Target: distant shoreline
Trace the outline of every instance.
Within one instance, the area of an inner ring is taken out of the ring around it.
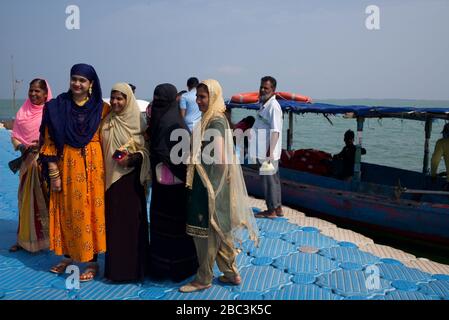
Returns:
[[[15,118],[4,118],[0,119],[0,128],[2,128],[2,127],[8,130],[12,130],[13,129],[14,119]]]

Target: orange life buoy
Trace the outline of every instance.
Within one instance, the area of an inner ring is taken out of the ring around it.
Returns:
[[[259,100],[259,93],[257,92],[247,92],[249,93],[245,93],[237,94],[231,97],[231,102],[238,103],[257,103]]]
[[[259,93],[257,92],[250,92],[246,93],[242,93],[234,95],[231,98],[231,102],[236,103],[255,103],[259,102]],[[307,103],[311,103],[312,101],[311,97],[300,95],[295,93],[283,92],[275,92],[277,99],[282,99],[294,101]]]
[[[312,102],[312,99],[310,97],[301,95],[295,93],[283,92],[277,92],[276,94],[277,98],[285,99],[288,100],[301,102],[310,103]]]

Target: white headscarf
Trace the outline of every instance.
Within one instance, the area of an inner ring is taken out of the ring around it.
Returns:
[[[149,152],[144,139],[144,133],[147,127],[146,122],[140,111],[135,97],[129,85],[125,83],[116,83],[111,90],[120,92],[126,96],[126,107],[118,114],[112,110],[106,117],[103,123],[102,130],[102,143],[106,175],[105,179],[106,183],[106,191],[115,182],[125,175],[133,171],[135,168],[126,168],[119,165],[112,157],[112,156],[117,149],[127,149],[129,153],[140,153],[143,159],[141,167],[140,180],[143,186],[150,178],[150,167]]]

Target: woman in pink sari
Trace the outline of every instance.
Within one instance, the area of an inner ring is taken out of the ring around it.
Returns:
[[[51,90],[47,82],[41,79],[34,79],[30,84],[28,94],[28,98],[16,114],[11,139],[14,148],[22,153],[22,163],[20,168],[18,198],[19,222],[17,240],[16,244],[11,247],[9,251],[13,252],[24,249],[30,252],[36,252],[48,248],[49,243],[48,228],[48,203],[46,187],[41,175],[41,170],[37,161],[38,157],[39,131],[43,112],[44,104],[52,98]]]

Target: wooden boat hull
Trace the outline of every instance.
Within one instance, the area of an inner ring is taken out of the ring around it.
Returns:
[[[340,221],[363,226],[395,234],[404,237],[445,245],[449,244],[449,204],[441,203],[433,203],[403,199],[397,199],[393,197],[384,195],[381,185],[372,194],[350,191],[355,188],[349,183],[329,178],[283,168],[280,171],[282,186],[282,201],[286,205],[317,213],[324,218],[328,217],[333,221]],[[248,192],[255,196],[263,198],[263,185],[257,171],[252,168],[244,167],[243,169]]]

